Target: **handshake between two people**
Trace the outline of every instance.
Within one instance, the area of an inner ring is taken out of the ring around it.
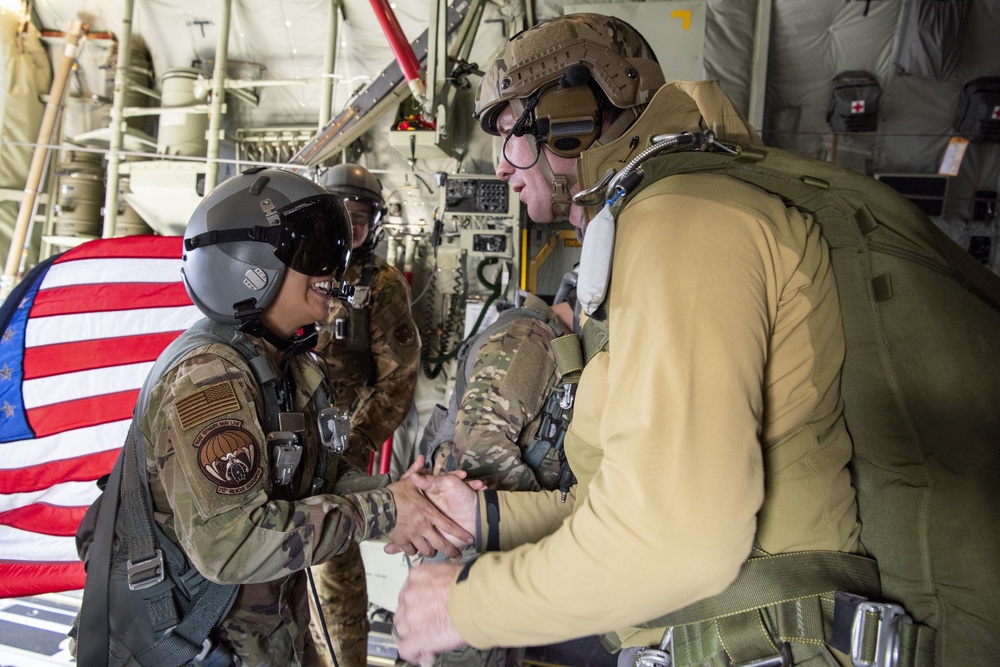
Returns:
[[[396,507],[396,522],[384,550],[391,554],[403,552],[410,556],[419,555],[432,558],[439,550],[451,558],[459,557],[461,548],[474,543],[478,503],[476,493],[487,487],[480,480],[465,480],[466,471],[455,471],[442,475],[434,476],[424,468],[424,456],[420,455],[398,481],[389,485]]]
[[[396,527],[389,535],[389,541],[384,550],[391,554],[401,552],[433,557],[438,550],[452,558],[460,556],[460,549],[474,542],[478,509],[478,492],[487,488],[480,480],[465,480],[465,471],[457,471],[435,476],[424,470],[423,456],[419,456],[398,482],[390,485],[397,507]],[[393,633],[400,656],[414,664],[421,665],[432,664],[434,655],[466,645],[451,620],[448,605],[451,586],[458,576],[462,565],[450,562],[425,562],[412,569],[400,594],[394,621]]]

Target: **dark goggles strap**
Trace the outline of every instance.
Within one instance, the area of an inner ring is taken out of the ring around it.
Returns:
[[[209,231],[187,238],[184,243],[185,250],[190,251],[196,248],[224,243],[246,241],[264,242],[277,247],[282,233],[282,225],[268,227],[260,226],[245,228]]]

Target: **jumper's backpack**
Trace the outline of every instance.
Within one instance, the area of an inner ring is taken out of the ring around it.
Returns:
[[[735,156],[704,152],[676,152],[649,159],[642,164],[645,185],[677,173],[719,172],[757,186],[815,217],[829,246],[841,303],[846,341],[842,386],[846,423],[854,444],[851,466],[861,524],[861,541],[871,559],[831,551],[748,559],[738,580],[720,595],[644,625],[676,628],[713,626],[728,652],[732,644],[759,642],[760,609],[768,608],[780,642],[825,643],[853,655],[854,665],[978,667],[1000,662],[1000,279],[948,238],[921,211],[889,187],[863,175],[827,163],[775,149],[744,150]],[[751,649],[743,659],[762,658]],[[583,330],[584,345],[594,337]]]

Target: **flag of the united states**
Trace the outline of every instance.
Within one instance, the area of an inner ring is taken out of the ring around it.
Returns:
[[[111,470],[125,436],[139,389],[157,356],[170,342],[201,316],[188,298],[180,280],[181,238],[138,236],[89,242],[38,265],[0,306],[0,597],[14,597],[82,588],[85,574],[76,554],[74,535],[82,516],[99,492],[94,481]]]

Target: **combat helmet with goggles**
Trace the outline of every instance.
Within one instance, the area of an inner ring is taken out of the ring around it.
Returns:
[[[200,311],[213,320],[227,324],[240,324],[245,331],[263,337],[281,348],[288,343],[262,325],[259,315],[275,300],[288,267],[307,276],[333,276],[330,292],[336,292],[350,258],[353,231],[342,200],[311,181],[294,173],[272,168],[254,168],[228,179],[207,195],[195,210],[185,231],[181,273],[187,293]]]
[[[369,262],[374,255],[376,246],[381,239],[385,205],[380,182],[368,169],[353,163],[343,163],[331,167],[326,173],[323,179],[324,186],[329,192],[342,198],[346,202],[357,202],[366,206],[368,211],[360,211],[360,214],[368,216],[368,232],[364,240],[354,251],[354,261]],[[352,218],[359,214],[352,209],[351,214]]]
[[[517,120],[504,139],[504,155],[507,160],[506,145],[511,136],[531,136],[536,144],[536,162],[553,188],[553,212],[556,217],[567,216],[569,209],[568,176],[554,176],[542,149],[542,145],[558,156],[575,158],[598,141],[606,142],[619,137],[638,116],[655,93],[665,82],[662,70],[649,44],[631,25],[615,17],[586,13],[562,16],[541,23],[512,37],[484,75],[478,90],[474,115],[487,133],[500,136],[497,119],[509,104]],[[602,133],[603,112],[607,105],[617,110],[617,120]],[[535,165],[512,164],[517,169],[528,169]]]

